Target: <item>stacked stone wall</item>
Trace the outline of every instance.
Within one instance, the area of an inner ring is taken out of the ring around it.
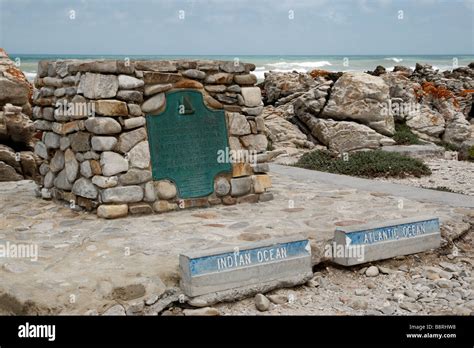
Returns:
[[[169,180],[153,181],[147,130],[146,115],[157,115],[165,109],[167,93],[177,90],[196,90],[202,93],[205,105],[211,109],[225,111],[230,151],[242,150],[257,154],[256,158],[261,158],[267,147],[262,114],[263,106],[260,89],[255,86],[256,78],[251,72],[255,69],[255,65],[232,61],[192,61],[186,60],[160,61],[103,60],[99,61],[62,60],[58,61],[43,61],[39,63],[33,98],[33,117],[36,130],[41,133],[41,140],[35,144],[35,154],[41,158],[39,195],[46,199],[55,199],[69,202],[72,207],[78,207],[97,212],[100,217],[112,218],[135,214],[158,213],[186,208],[247,202],[255,203],[272,199],[272,194],[266,191],[271,186],[267,164],[255,162],[236,162],[232,164],[232,173],[216,176],[214,184],[214,192],[210,196],[194,199],[182,199],[174,183]]]

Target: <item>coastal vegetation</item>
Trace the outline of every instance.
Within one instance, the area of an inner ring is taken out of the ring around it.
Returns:
[[[329,152],[321,150],[316,150],[305,154],[296,162],[295,166],[307,169],[322,171],[331,173],[370,178],[377,177],[401,177],[412,176],[419,177],[432,174],[430,170],[422,161],[396,153],[387,152],[379,150],[355,152],[341,158],[332,156]]]
[[[404,123],[395,123],[395,132],[393,138],[399,146],[400,145],[415,145],[422,144],[417,135],[415,135],[409,127]]]

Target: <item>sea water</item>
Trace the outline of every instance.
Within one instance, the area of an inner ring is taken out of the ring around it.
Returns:
[[[281,55],[182,55],[94,55],[34,54],[10,54],[10,58],[17,62],[20,69],[24,72],[28,79],[33,80],[36,75],[38,61],[43,60],[72,59],[125,59],[150,60],[173,59],[190,59],[233,60],[237,59],[242,62],[254,63],[256,67],[254,73],[259,81],[263,80],[265,72],[273,71],[286,72],[296,71],[301,72],[308,72],[318,68],[330,71],[363,71],[374,70],[376,66],[381,65],[390,70],[397,65],[402,65],[414,69],[417,63],[426,63],[432,65],[434,69],[438,69],[442,71],[451,70],[456,67],[467,66],[470,62],[474,62],[474,55],[399,55],[395,56],[371,55],[362,56],[324,55]]]

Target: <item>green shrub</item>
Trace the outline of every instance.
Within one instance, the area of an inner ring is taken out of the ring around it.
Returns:
[[[470,161],[474,161],[474,146],[473,146],[469,148],[468,153],[468,158]]]
[[[395,132],[393,138],[396,142],[397,144],[402,145],[411,145],[422,144],[417,135],[414,134],[408,126],[404,123],[396,123],[395,126]]]
[[[332,156],[326,151],[318,150],[304,154],[294,166],[315,170],[339,174],[363,177],[403,177],[411,175],[418,177],[431,174],[430,170],[422,161],[405,156],[397,153],[387,152],[379,150],[363,152],[357,152],[349,154],[346,162],[341,158],[336,158]]]
[[[272,140],[268,139],[267,145],[267,149],[265,150],[269,151],[273,151],[274,150]]]

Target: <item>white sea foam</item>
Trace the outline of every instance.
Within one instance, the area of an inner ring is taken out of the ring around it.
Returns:
[[[34,81],[34,80],[36,77],[37,73],[35,72],[24,72],[25,77],[30,81]]]
[[[438,70],[442,72],[445,71],[451,71],[455,68],[451,65],[444,65],[436,66],[434,65],[432,66],[433,70]]]
[[[266,63],[262,66],[258,66],[253,73],[254,73],[259,81],[264,80],[264,74],[270,71],[277,72],[291,72],[295,71],[300,72],[309,72],[315,69],[323,67],[333,65],[328,61],[317,61],[295,62],[287,62],[283,61],[283,62],[270,63]]]
[[[392,57],[388,57],[390,58],[385,58],[385,60],[395,61],[393,62],[398,63],[399,63],[403,61],[403,59],[402,58]]]
[[[309,69],[313,69],[333,65],[328,61],[318,61],[296,62],[287,62],[283,61],[283,62],[272,63],[264,64],[269,67],[288,70]]]

